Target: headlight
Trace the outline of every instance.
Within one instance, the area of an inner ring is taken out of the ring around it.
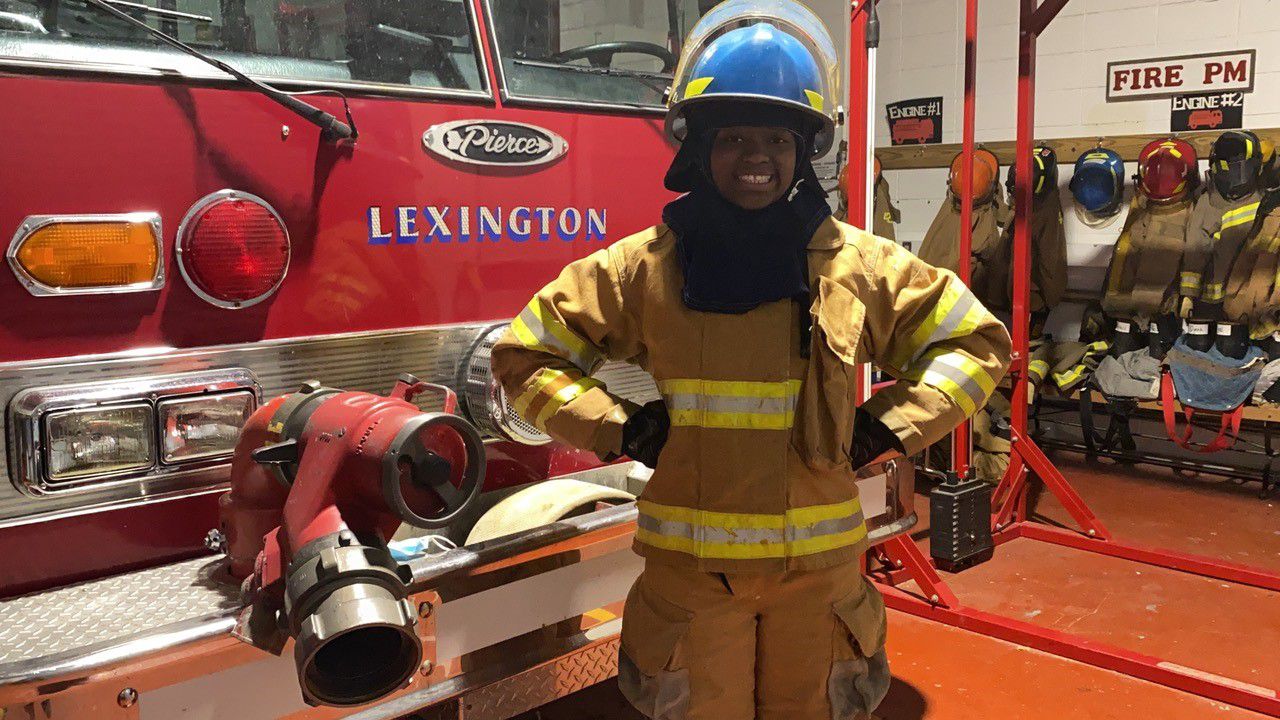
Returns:
[[[154,411],[149,404],[132,404],[124,406],[85,409],[50,413],[47,417],[46,434],[46,462],[50,483],[64,483],[86,476],[112,475],[152,466],[155,458],[153,426]]]
[[[236,392],[226,394],[161,401],[158,405],[162,438],[162,463],[174,464],[232,454],[240,429],[255,409],[256,400],[252,392]]]
[[[99,492],[112,488],[147,488],[210,485],[226,477],[218,470],[227,463],[243,424],[258,405],[260,386],[251,372],[241,367],[165,375],[129,377],[106,381],[26,388],[16,393],[8,406],[9,458],[11,477],[18,490],[34,496]]]

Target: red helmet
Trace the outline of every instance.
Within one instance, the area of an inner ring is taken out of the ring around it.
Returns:
[[[1151,142],[1140,152],[1138,160],[1138,190],[1150,201],[1161,204],[1176,202],[1186,197],[1198,176],[1198,161],[1194,147],[1186,141],[1178,139],[1166,139]]]

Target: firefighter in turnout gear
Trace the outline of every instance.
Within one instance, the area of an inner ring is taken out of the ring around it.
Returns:
[[[854,476],[857,467],[900,453],[915,454],[947,433],[984,403],[1007,367],[1011,347],[1007,333],[952,273],[929,266],[901,247],[833,219],[811,164],[834,140],[838,82],[835,48],[817,16],[791,0],[731,0],[710,11],[691,31],[671,89],[667,129],[682,144],[664,184],[684,194],[664,208],[661,223],[571,264],[521,311],[493,352],[493,370],[521,415],[559,440],[609,458],[625,454],[656,469],[639,499],[635,547],[646,567],[626,600],[619,665],[619,686],[645,716],[670,720],[849,720],[867,718],[888,689],[884,601],[858,570],[868,537]],[[612,394],[589,374],[604,358],[635,362],[653,374],[663,399],[640,408]],[[899,380],[856,408],[857,363],[874,362]]]

